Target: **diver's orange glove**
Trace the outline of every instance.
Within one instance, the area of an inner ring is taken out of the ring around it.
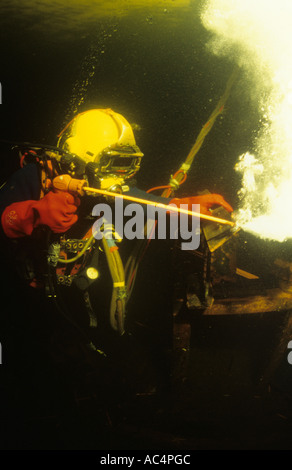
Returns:
[[[4,232],[9,238],[19,238],[32,233],[33,229],[41,225],[45,225],[51,228],[54,233],[60,233],[66,232],[78,219],[76,212],[81,200],[66,192],[55,192],[51,191],[38,201],[32,200],[17,202],[10,205],[3,211],[1,221]]]
[[[209,209],[217,205],[221,206],[229,212],[233,212],[233,208],[227,203],[221,195],[217,194],[206,194],[202,195],[184,198],[174,198],[169,202],[175,204],[178,206],[182,204],[188,204],[188,210],[192,210],[192,204],[200,204],[200,212],[203,214],[209,214]]]

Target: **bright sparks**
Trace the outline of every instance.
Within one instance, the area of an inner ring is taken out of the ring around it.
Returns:
[[[261,117],[261,128],[255,141],[252,151],[240,156],[235,168],[242,178],[242,187],[239,193],[240,205],[237,215],[237,222],[240,227],[264,238],[281,241],[292,237],[292,221],[289,215],[289,207],[292,201],[292,62],[291,58],[292,42],[292,0],[209,0],[202,16],[203,25],[215,35],[209,46],[214,54],[226,56],[237,62],[250,80],[250,95],[258,104]]]

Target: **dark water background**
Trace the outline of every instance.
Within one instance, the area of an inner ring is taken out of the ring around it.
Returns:
[[[132,122],[139,124],[142,129],[136,136],[145,153],[145,159],[141,173],[141,185],[158,184],[168,177],[186,156],[201,128],[213,110],[225,86],[234,65],[227,60],[213,57],[205,48],[209,35],[201,25],[196,7],[166,9],[160,8],[130,9],[120,16],[118,10],[105,16],[99,13],[98,3],[71,6],[63,3],[29,2],[9,3],[6,7],[2,5],[1,42],[1,80],[3,92],[1,135],[9,139],[55,143],[56,135],[74,113],[95,106],[104,106],[119,110]],[[236,192],[238,183],[234,176],[230,185],[233,166],[240,153],[250,147],[250,140],[256,124],[255,110],[248,109],[245,101],[241,99],[241,93],[245,95],[243,87],[236,91],[228,104],[226,116],[220,120],[211,138],[199,155],[190,180],[185,187],[186,191],[204,188],[207,182],[211,189],[221,191],[230,199]],[[81,97],[84,101],[78,106]]]
[[[139,187],[145,189],[168,182],[169,177],[184,160],[201,128],[216,106],[235,64],[225,58],[213,56],[206,46],[210,35],[201,24],[199,14],[200,3],[195,1],[184,7],[161,5],[135,8],[128,2],[83,2],[9,1],[2,0],[0,8],[0,77],[2,92],[0,139],[35,142],[54,145],[58,133],[75,113],[94,107],[110,107],[141,127],[136,133],[137,142],[145,155],[138,179]],[[5,416],[3,431],[7,436],[2,448],[117,448],[162,448],[179,445],[170,436],[183,435],[185,448],[281,448],[281,442],[287,449],[291,427],[291,417],[280,406],[286,406],[286,401],[264,404],[255,392],[262,369],[283,323],[283,314],[256,317],[202,319],[195,325],[192,366],[187,401],[183,396],[176,398],[182,405],[175,407],[170,422],[159,417],[161,403],[150,410],[151,424],[140,409],[136,416],[140,426],[137,438],[137,423],[129,411],[128,437],[101,437],[86,413],[57,419],[58,423],[46,416],[42,422],[34,408],[35,392],[23,392],[29,403],[29,414],[16,426],[17,434],[13,434],[15,414]],[[248,76],[242,75],[234,87],[223,115],[219,118],[196,158],[191,172],[179,195],[193,195],[205,189],[222,194],[236,208],[240,180],[233,168],[240,154],[251,150],[258,125],[258,110],[248,91],[251,86]],[[244,234],[242,244],[242,268],[256,272],[260,266],[265,275],[267,258],[283,253],[289,257],[289,245],[264,242]],[[153,278],[152,263],[161,255],[160,264],[167,260],[165,254],[154,249],[154,254],[143,268],[146,280],[138,285],[135,297],[140,314],[150,309],[151,296],[158,295],[160,279]],[[9,145],[3,143],[0,148],[2,181],[17,167],[17,158],[9,152]],[[90,423],[93,434],[87,441],[82,431],[70,434],[70,427],[83,429]],[[47,426],[51,432],[50,438],[44,430]],[[159,307],[164,304],[162,291]],[[39,375],[46,376],[46,366]]]

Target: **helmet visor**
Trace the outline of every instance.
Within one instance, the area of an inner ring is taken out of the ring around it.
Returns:
[[[108,174],[121,174],[126,177],[129,177],[136,173],[140,168],[141,161],[143,154],[137,146],[129,145],[119,145],[117,144],[106,148],[94,159],[98,165],[98,171],[101,175]]]

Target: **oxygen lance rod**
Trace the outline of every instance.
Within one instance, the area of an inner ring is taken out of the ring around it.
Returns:
[[[87,182],[86,180],[80,180],[71,178],[69,175],[62,175],[55,177],[52,183],[53,187],[58,190],[65,191],[78,194],[82,196],[86,192],[99,194],[115,198],[115,197],[139,203],[153,206],[157,208],[161,208],[174,212],[181,213],[207,220],[217,223],[229,225],[234,228],[235,223],[231,221],[206,214],[202,214],[198,212],[195,212],[175,206],[173,206],[149,200],[123,194],[100,189],[93,188],[86,186]]]
[[[215,222],[217,223],[229,225],[233,227],[236,226],[234,222],[212,216],[207,214],[203,214],[178,207],[152,201],[127,195],[104,190],[97,189],[85,186],[82,189],[87,192],[91,192],[101,194],[106,196],[122,198],[123,199],[135,202],[149,205],[153,206],[157,208],[162,208],[173,212],[182,213]]]

